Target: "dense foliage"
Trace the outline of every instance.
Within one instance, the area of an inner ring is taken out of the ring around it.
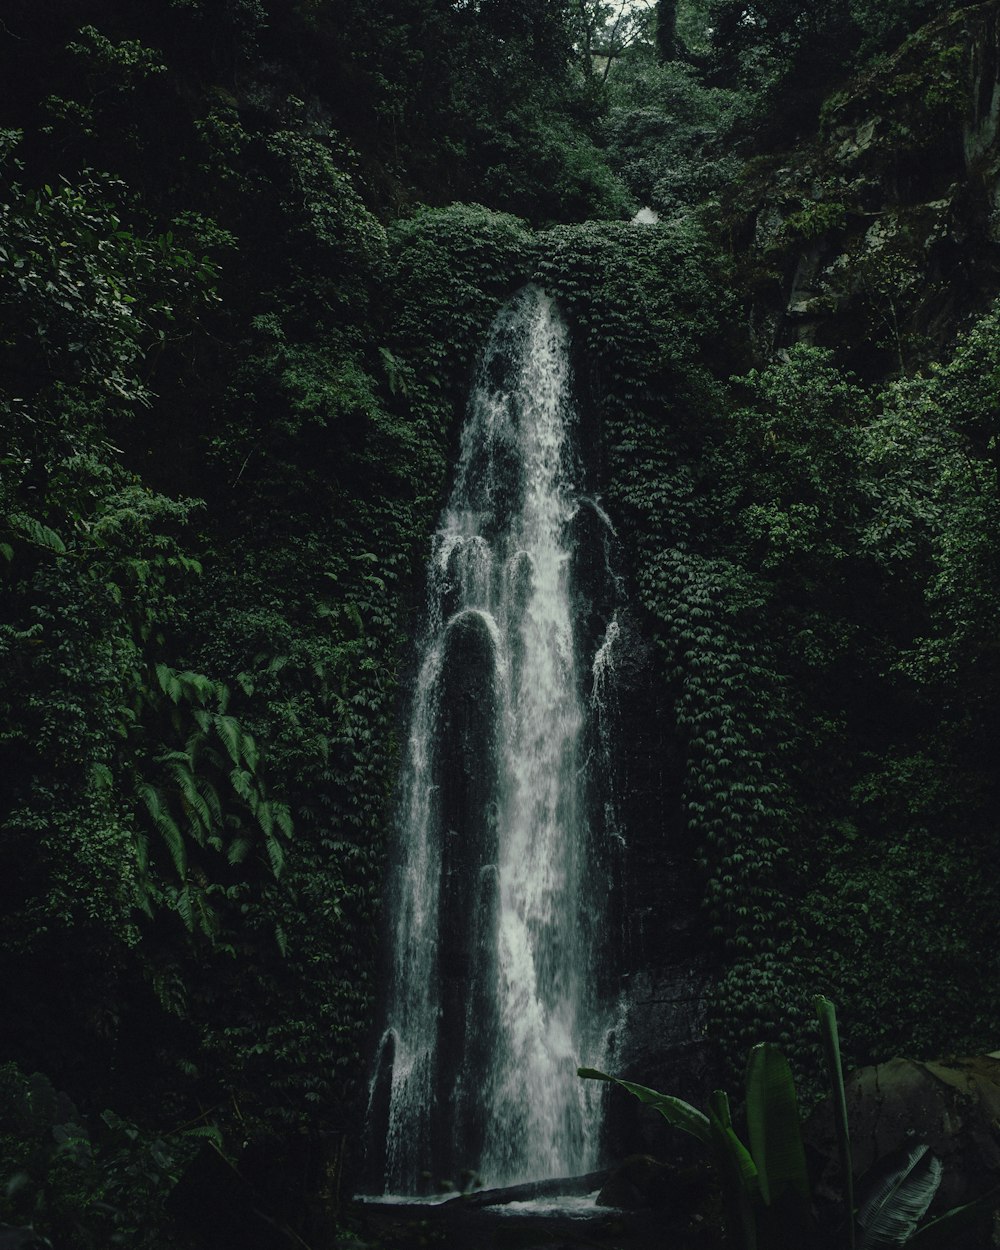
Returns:
[[[972,94],[960,45],[936,42],[928,4],[699,0],[641,5],[623,25],[619,6],[600,3],[280,0],[83,0],[56,8],[12,0],[0,25],[0,784],[1,1224],[32,1226],[54,1246],[185,1244],[185,1185],[214,1159],[267,1162],[271,1208],[306,1234],[310,1196],[332,1203],[341,1166],[356,1167],[379,958],[379,902],[422,557],[446,484],[474,356],[497,309],[523,281],[544,283],[568,313],[594,474],[622,540],[632,628],[666,739],[657,800],[634,831],[632,905],[645,916],[657,896],[647,879],[678,866],[701,903],[690,923],[709,958],[708,1034],[718,1060],[735,1064],[753,1042],[778,1041],[801,1074],[818,1072],[818,1048],[798,1008],[817,989],[837,999],[852,1060],[995,1046],[997,781],[991,750],[1000,736],[998,431],[998,265],[962,305],[963,242],[991,228],[970,211],[946,261],[874,245],[850,279],[864,297],[851,354],[779,327],[767,343],[752,325],[756,298],[786,282],[806,249],[833,246],[849,217],[842,186],[790,204],[770,251],[747,240],[755,187],[785,156],[768,150],[845,116],[858,95],[829,93],[859,70],[887,110],[902,88],[879,69],[901,40],[936,70],[909,73],[941,127],[965,114]],[[658,959],[656,915],[633,927],[633,966]],[[930,335],[914,314],[929,289],[954,313]],[[628,223],[639,203],[661,213],[656,227]],[[919,158],[922,128],[912,126],[902,147]]]

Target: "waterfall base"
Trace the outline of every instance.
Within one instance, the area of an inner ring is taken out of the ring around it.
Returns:
[[[668,1223],[660,1212],[619,1210],[597,1207],[593,1199],[570,1197],[563,1200],[549,1199],[490,1206],[469,1205],[459,1197],[435,1206],[420,1204],[365,1203],[358,1208],[357,1216],[364,1245],[370,1240],[386,1250],[417,1250],[430,1244],[441,1250],[529,1250],[558,1247],[562,1250],[647,1250],[667,1243],[675,1250],[708,1250],[712,1243],[663,1239]],[[344,1250],[357,1243],[345,1243]]]
[[[619,1168],[575,1177],[534,1182],[460,1195],[444,1195],[421,1202],[380,1197],[360,1199],[352,1215],[364,1242],[346,1242],[340,1250],[358,1250],[370,1240],[386,1250],[411,1250],[430,1245],[446,1250],[572,1250],[650,1250],[668,1245],[672,1250],[722,1250],[721,1228],[711,1219],[710,1181],[705,1169],[659,1167],[668,1179],[657,1204],[622,1207],[604,1206],[613,1187],[629,1173],[629,1160]]]

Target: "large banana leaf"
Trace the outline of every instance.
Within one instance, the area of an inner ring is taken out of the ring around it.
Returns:
[[[825,1060],[830,1083],[833,1115],[842,1175],[847,1213],[848,1242],[849,1250],[855,1250],[856,1242],[853,1184],[853,1165],[847,1111],[845,1086],[841,1059],[838,1029],[834,1004],[824,996],[815,996],[814,1003],[817,1013]]]
[[[952,1209],[914,1233],[905,1244],[905,1250],[952,1250],[957,1235],[985,1222],[986,1218],[997,1206],[1000,1201],[1000,1189],[995,1189],[980,1199]]]
[[[730,1105],[728,1095],[722,1090],[714,1090],[709,1098],[709,1119],[714,1114],[719,1120],[723,1128],[732,1128],[732,1123]]]
[[[746,1078],[747,1118],[751,1153],[759,1175],[761,1196],[767,1206],[789,1189],[805,1202],[809,1197],[810,1189],[793,1077],[787,1062],[781,1052],[768,1042],[751,1048]]]
[[[744,1250],[757,1250],[758,1241],[755,1209],[755,1202],[759,1193],[759,1179],[756,1167],[751,1156],[732,1128],[729,1116],[728,1100],[723,1092],[717,1090],[710,1099],[709,1125],[713,1155],[719,1174],[725,1202],[727,1233],[735,1244],[738,1229],[742,1236]]]
[[[627,1090],[641,1101],[653,1107],[673,1126],[694,1136],[707,1145],[711,1143],[708,1117],[690,1104],[678,1098],[660,1093],[645,1086],[621,1079],[591,1068],[578,1068],[578,1075],[583,1078],[612,1082]]]
[[[860,1250],[899,1250],[907,1244],[934,1197],[940,1182],[943,1169],[939,1160],[930,1153],[926,1145],[919,1145],[910,1150],[900,1164],[892,1168],[866,1197],[859,1210],[858,1218],[861,1234],[858,1244]]]

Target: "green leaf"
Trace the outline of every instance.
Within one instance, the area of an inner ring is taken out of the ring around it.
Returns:
[[[984,1222],[1000,1201],[1000,1189],[994,1189],[981,1198],[967,1204],[953,1208],[914,1233],[905,1244],[905,1250],[951,1250],[957,1235]]]
[[[217,731],[225,746],[233,764],[238,766],[240,761],[242,732],[238,723],[233,717],[218,715],[215,719]]]
[[[186,755],[178,759],[172,759],[168,766],[182,794],[187,816],[191,822],[192,830],[200,842],[211,826],[211,815],[207,804],[197,787],[195,778]]]
[[[188,1138],[205,1140],[211,1143],[217,1150],[222,1151],[224,1143],[221,1131],[215,1126],[202,1125],[181,1130],[181,1136]]]
[[[840,1051],[839,1035],[834,1004],[819,994],[814,999],[831,1090],[831,1100],[847,1209],[848,1243],[850,1250],[854,1250],[856,1243],[854,1210],[853,1167],[846,1099],[846,1093]]]
[[[273,874],[276,879],[280,877],[283,870],[285,861],[284,857],[284,853],[280,843],[275,837],[269,836],[266,840],[266,849]]]
[[[186,883],[177,894],[176,904],[176,908],[189,932],[194,932],[194,925],[191,894]]]
[[[785,1191],[790,1190],[804,1200],[808,1200],[810,1190],[793,1077],[783,1054],[769,1042],[752,1047],[749,1058],[746,1082],[747,1100],[747,1118],[751,1153],[759,1173],[761,1194],[768,1206]]]
[[[259,760],[258,753],[255,741],[252,735],[248,733],[243,733],[240,744],[241,753],[248,769],[252,772],[256,772]]]
[[[221,826],[223,822],[223,815],[221,803],[215,786],[206,779],[198,778],[197,783],[198,789],[203,797],[211,816],[211,824]]]
[[[757,1226],[754,1205],[759,1195],[760,1178],[753,1159],[732,1128],[712,1106],[709,1113],[710,1143],[721,1183],[726,1210],[727,1232],[735,1245],[737,1228],[741,1229],[744,1250],[757,1250]],[[720,1091],[716,1091],[712,1097],[716,1105],[721,1107]],[[723,1093],[722,1098],[726,1100],[725,1111],[728,1116],[728,1100]]]
[[[247,771],[236,768],[229,773],[230,781],[234,791],[247,802],[251,804],[251,776]]]
[[[10,524],[21,531],[28,539],[37,545],[60,554],[64,553],[66,549],[62,538],[52,529],[32,517],[22,514],[12,514],[9,518]]]
[[[694,1136],[706,1144],[710,1143],[709,1121],[707,1116],[683,1100],[657,1092],[647,1087],[606,1074],[595,1069],[578,1068],[578,1075],[585,1079],[600,1080],[615,1083],[630,1092],[642,1102],[653,1107],[673,1126]]]
[[[183,878],[186,872],[186,850],[183,838],[175,822],[163,803],[161,793],[149,783],[141,783],[138,791],[155,825],[166,843],[178,875]]]
[[[919,1145],[908,1152],[902,1163],[895,1167],[879,1182],[861,1205],[857,1216],[861,1232],[858,1250],[899,1250],[904,1247],[933,1199],[941,1180],[943,1169],[939,1160],[930,1153],[926,1145]]]
[[[251,848],[251,844],[250,840],[244,837],[237,837],[230,845],[227,853],[227,857],[230,864],[235,865],[243,862]]]
[[[181,697],[184,692],[184,688],[181,680],[178,674],[174,670],[166,669],[167,674],[165,692],[174,704],[179,704]]]
[[[190,701],[200,703],[204,705],[214,697],[218,697],[218,688],[216,683],[210,678],[203,674],[190,671],[186,671],[178,675],[181,682]]]
[[[114,779],[110,768],[106,765],[102,763],[95,763],[91,769],[92,780],[97,787],[105,789],[110,788],[113,784]]]
[[[728,1095],[722,1090],[714,1090],[709,1097],[709,1119],[714,1114],[720,1122],[723,1128],[732,1128],[730,1105]]]
[[[280,831],[287,838],[293,837],[293,825],[291,816],[288,805],[272,799],[270,804],[275,823]]]

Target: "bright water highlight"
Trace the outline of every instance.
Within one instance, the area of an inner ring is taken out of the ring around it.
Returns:
[[[616,833],[609,795],[598,796],[590,782],[596,767],[606,770],[618,625],[609,612],[596,639],[583,638],[578,626],[579,564],[605,555],[581,549],[573,528],[585,500],[594,525],[611,527],[605,513],[582,492],[567,328],[550,296],[530,286],[513,299],[495,321],[471,395],[453,491],[438,528],[428,569],[428,601],[399,801],[397,865],[391,889],[393,969],[387,1022],[372,1086],[371,1120],[385,1102],[384,1182],[386,1193],[417,1193],[435,1181],[477,1174],[488,1187],[583,1173],[597,1166],[601,1090],[576,1076],[576,1067],[604,1062],[614,1012],[600,1001],[597,963],[606,935],[605,908],[610,882],[606,845]]]

